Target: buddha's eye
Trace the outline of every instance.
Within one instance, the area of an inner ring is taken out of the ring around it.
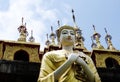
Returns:
[[[74,31],[70,31],[71,36],[72,35],[75,35]]]
[[[68,34],[68,31],[67,30],[63,30],[62,33],[63,34]]]

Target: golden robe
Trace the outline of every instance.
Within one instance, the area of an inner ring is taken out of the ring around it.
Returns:
[[[54,79],[54,71],[60,66],[67,60],[65,54],[67,53],[63,50],[59,50],[55,51],[47,52],[43,57],[40,70],[40,74],[38,78],[38,82],[55,82]],[[75,71],[75,65],[71,65],[66,71],[59,79],[57,82],[88,82],[90,81],[81,80],[85,78],[81,77],[81,79],[77,79],[75,76],[76,72],[75,73],[76,69]],[[92,71],[95,77],[95,82],[101,82],[100,78],[92,60],[90,57],[84,54],[80,54],[81,57],[85,58],[85,60],[89,67]]]

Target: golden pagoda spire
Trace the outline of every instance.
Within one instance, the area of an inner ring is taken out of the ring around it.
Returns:
[[[94,44],[93,37],[91,36],[92,45],[90,46],[94,49],[95,48],[97,48],[97,46],[95,42]]]
[[[76,22],[74,12],[73,8],[72,11],[72,16],[74,24],[74,27],[77,28],[78,28]]]
[[[76,43],[75,44],[76,48],[82,48],[86,50],[86,49],[84,45],[84,40],[85,40],[83,36],[82,35],[82,31],[81,33],[82,29],[81,31],[80,28],[79,29],[76,23],[74,12],[73,8],[72,10],[72,16],[74,24],[76,35]]]
[[[99,40],[101,36],[100,34],[96,32],[95,27],[93,24],[94,33],[93,36],[92,36],[95,41],[96,39],[96,44],[98,49],[104,49],[104,47],[100,44],[100,40]]]
[[[26,26],[26,21],[25,23],[25,28]]]
[[[35,38],[33,36],[33,30],[31,30],[31,35],[29,39],[30,42],[34,42],[35,40]]]
[[[22,26],[21,24],[18,28],[18,30],[20,34],[20,38],[19,36],[18,41],[25,41],[26,43],[26,38],[28,35],[27,29],[26,26],[26,22],[24,26],[23,23],[24,18],[22,16]]]
[[[45,44],[47,47],[48,48],[50,44],[50,42],[48,38],[48,34],[46,34],[47,38],[47,39],[45,43]]]
[[[24,18],[22,16],[22,26],[23,24]]]
[[[106,33],[105,40],[108,46],[107,50],[108,49],[112,50],[116,50],[113,46],[111,41],[112,37],[112,36],[108,34],[106,28],[104,28]]]
[[[50,37],[51,41],[51,45],[55,45],[55,40],[56,36],[54,32],[53,31],[53,27],[51,25],[51,32]]]
[[[60,21],[58,19],[57,24],[58,22],[58,27],[60,27]]]
[[[95,25],[93,25],[94,34],[97,33],[95,27]]]

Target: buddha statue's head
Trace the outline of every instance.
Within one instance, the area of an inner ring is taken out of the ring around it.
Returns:
[[[65,25],[63,26],[62,26],[56,30],[56,33],[58,42],[59,42],[63,45],[68,45],[68,46],[72,44],[73,45],[75,41],[75,28],[70,26]]]

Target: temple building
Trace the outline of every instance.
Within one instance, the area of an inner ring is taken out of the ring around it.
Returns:
[[[8,81],[15,82],[37,82],[37,79],[39,74],[41,61],[44,54],[49,51],[62,49],[59,47],[59,43],[55,43],[56,37],[56,35],[54,31],[53,32],[53,28],[51,25],[51,33],[49,34],[46,33],[47,41],[46,39],[44,50],[42,51],[40,51],[40,43],[36,43],[33,35],[33,31],[31,31],[31,35],[28,40],[26,40],[28,35],[29,34],[27,30],[26,23],[24,25],[24,18],[22,18],[22,23],[18,28],[19,34],[20,34],[17,40],[16,41],[4,40],[0,40],[0,82],[10,82]],[[112,41],[112,37],[107,31],[105,27],[105,29],[106,37],[105,35],[105,40],[108,46],[107,48],[104,48],[100,41],[100,37],[101,37],[100,33],[96,32],[96,28],[94,24],[93,27],[94,32],[92,36],[91,35],[91,40],[92,44],[91,45],[92,49],[90,52],[84,45],[84,38],[82,35],[82,30],[77,26],[74,13],[74,10],[72,10],[72,15],[74,24],[73,27],[75,28],[76,34],[76,40],[74,48],[74,50],[77,50],[83,52],[92,58],[93,61],[97,69],[102,82],[120,82],[120,50],[118,50],[113,46]],[[60,27],[60,23],[58,20],[58,27]]]

